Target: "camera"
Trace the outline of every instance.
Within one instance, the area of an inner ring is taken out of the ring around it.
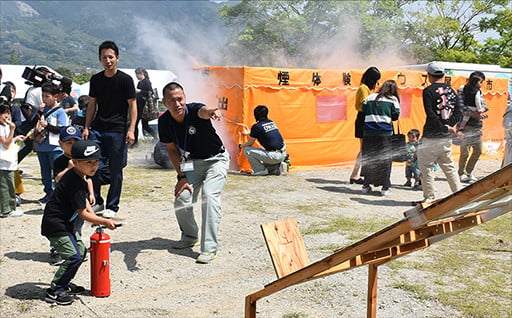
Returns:
[[[56,74],[51,71],[47,68],[43,66],[35,66],[32,68],[26,67],[22,75],[22,78],[27,79],[26,84],[31,86],[40,87],[45,83],[50,82],[54,80],[61,82],[62,76]]]

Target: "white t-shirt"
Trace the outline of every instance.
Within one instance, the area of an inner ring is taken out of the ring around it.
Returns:
[[[0,170],[14,171],[17,170],[18,166],[17,160],[14,160],[14,162],[7,161],[2,159],[0,159]],[[8,124],[0,124],[0,136],[2,136],[6,138],[8,137],[10,132],[10,128]],[[8,151],[4,148],[3,144],[2,143],[0,146],[0,152]],[[12,148],[11,151],[13,150]]]

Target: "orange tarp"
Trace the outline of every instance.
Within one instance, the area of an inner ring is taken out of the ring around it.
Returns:
[[[250,171],[250,167],[244,155],[238,153],[237,144],[246,140],[240,133],[249,130],[254,123],[253,110],[259,104],[267,105],[269,109],[269,118],[276,122],[286,142],[293,169],[308,169],[349,164],[353,162],[359,150],[359,140],[354,137],[354,122],[356,115],[354,100],[364,70],[336,70],[246,67],[209,67],[198,68],[207,75],[209,88],[216,94],[215,101],[222,110],[224,118],[222,127],[217,126],[233,159],[231,168]],[[425,72],[402,70],[383,70],[380,83],[392,78],[398,83],[401,103],[400,129],[404,133],[413,128],[422,130],[425,118],[422,101],[422,89],[428,85]],[[484,141],[503,142],[502,117],[506,108],[508,83],[506,79],[490,78],[484,83],[482,89],[487,104],[490,109],[488,117],[484,122]],[[460,76],[447,76],[444,81],[449,81],[455,90],[466,83],[467,78]],[[458,154],[458,148],[454,147],[454,155]]]

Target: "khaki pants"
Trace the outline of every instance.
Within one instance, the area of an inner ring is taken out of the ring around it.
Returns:
[[[452,192],[455,192],[462,188],[457,171],[452,156],[451,151],[452,143],[450,138],[422,138],[420,145],[417,152],[419,169],[420,169],[421,173],[422,184],[424,199],[430,201],[435,199],[434,176],[434,166],[436,162],[440,167],[446,177]]]

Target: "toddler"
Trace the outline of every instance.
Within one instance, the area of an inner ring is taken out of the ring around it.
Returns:
[[[421,174],[419,170],[416,152],[418,148],[419,144],[419,138],[420,134],[419,130],[415,129],[411,129],[407,134],[408,138],[408,142],[406,143],[407,157],[405,174],[406,176],[406,183],[403,185],[408,187],[413,186],[415,190],[420,188],[421,182],[420,178]],[[412,182],[413,177],[415,179],[414,186]]]

